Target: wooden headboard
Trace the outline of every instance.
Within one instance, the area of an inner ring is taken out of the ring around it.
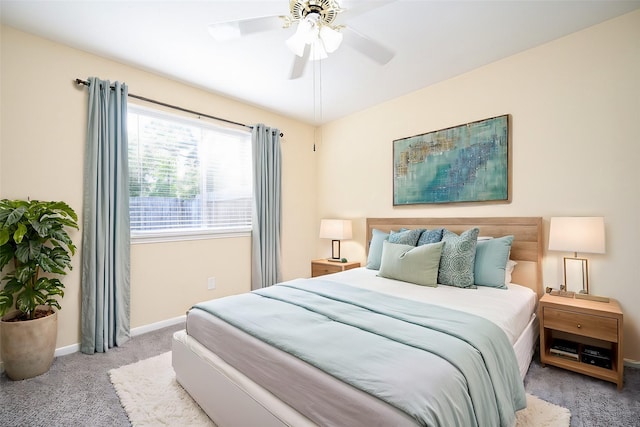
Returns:
[[[479,236],[501,237],[507,235],[514,235],[510,258],[518,263],[512,275],[513,282],[530,288],[536,292],[539,298],[543,295],[542,274],[542,255],[543,251],[542,222],[542,217],[492,217],[478,218],[471,217],[467,218],[366,218],[367,253],[372,238],[373,228],[386,232],[403,228],[424,228],[428,229],[445,228],[458,234],[472,227],[480,228]]]

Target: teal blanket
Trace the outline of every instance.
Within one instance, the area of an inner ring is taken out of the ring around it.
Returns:
[[[514,424],[516,411],[526,406],[525,393],[513,349],[503,331],[493,323],[481,317],[437,306],[404,299],[328,281],[299,279],[249,293],[198,304],[194,307],[204,310],[248,333],[321,369],[329,374],[398,408],[413,417],[419,425],[434,426],[464,425],[469,426],[510,426]]]

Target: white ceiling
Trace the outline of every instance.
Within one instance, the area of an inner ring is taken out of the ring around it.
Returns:
[[[283,42],[294,30],[290,28],[251,35],[235,41],[217,42],[208,34],[207,25],[216,22],[271,15],[288,15],[289,1],[28,1],[0,0],[1,23],[71,46],[311,123],[327,122],[416,90],[631,11],[640,7],[640,0],[624,1],[619,0],[467,1],[398,0],[394,1],[338,1],[344,7],[380,6],[342,22],[394,50],[397,55],[383,67],[344,44],[318,67],[310,64],[301,79],[288,80],[293,58]],[[166,102],[161,93],[139,93],[130,85],[129,92]],[[118,80],[116,75],[99,75],[103,79]]]

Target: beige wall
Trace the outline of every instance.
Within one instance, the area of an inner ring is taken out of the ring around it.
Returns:
[[[364,217],[369,216],[542,216],[545,220],[545,241],[548,233],[548,219],[552,216],[605,216],[607,254],[589,256],[592,293],[619,299],[625,312],[625,357],[640,361],[640,286],[636,277],[640,237],[640,146],[638,136],[640,107],[640,11],[574,34],[334,122],[322,127],[322,142],[319,149],[318,183],[336,182],[342,185],[320,186],[318,199],[319,217],[337,216],[355,219],[354,241],[343,242],[343,252],[352,260],[364,260]],[[511,204],[392,207],[392,140],[503,114],[511,114],[513,157],[513,199]],[[561,253],[548,252],[544,260],[544,284],[556,286],[561,282]],[[325,242],[318,242],[319,251],[328,251]]]
[[[263,123],[281,129],[285,134],[282,144],[283,158],[283,272],[286,279],[310,275],[309,261],[315,254],[315,166],[313,149],[314,127],[130,67],[2,26],[1,41],[1,63],[0,198],[35,198],[67,201],[82,217],[83,159],[86,123],[87,90],[72,83],[75,78],[97,77],[127,82],[132,93],[244,123]],[[155,244],[133,244],[131,255],[131,327],[138,327],[183,315],[192,304],[202,300],[248,291],[250,287],[250,237]],[[59,317],[58,348],[79,343],[80,295],[80,262],[82,254],[76,254],[73,260],[74,269],[64,280],[66,291]],[[216,277],[216,289],[208,292],[206,279],[211,276]],[[76,232],[72,237],[80,248],[81,232]]]

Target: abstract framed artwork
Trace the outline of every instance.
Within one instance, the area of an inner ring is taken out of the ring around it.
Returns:
[[[448,128],[393,141],[393,205],[457,203],[464,202],[507,203],[511,201],[510,177],[510,154],[511,148],[509,122],[509,114]]]

